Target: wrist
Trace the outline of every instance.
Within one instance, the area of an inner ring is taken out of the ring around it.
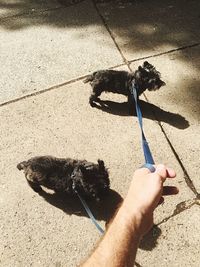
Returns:
[[[144,216],[143,215],[141,212],[132,206],[130,210],[129,204],[128,206],[125,200],[119,210],[117,215],[118,217],[130,233],[130,234],[134,234],[134,238],[139,240],[142,238],[143,234],[143,226],[142,228],[143,220]]]

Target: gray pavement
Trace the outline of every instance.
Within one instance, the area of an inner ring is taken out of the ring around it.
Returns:
[[[184,1],[177,0],[173,1],[75,1],[0,1],[0,56],[1,64],[0,89],[0,134],[1,138],[0,185],[1,189],[0,200],[0,266],[57,266],[76,266],[89,252],[100,237],[79,203],[72,203],[68,200],[63,200],[48,192],[40,196],[28,187],[24,177],[16,168],[17,163],[32,156],[49,154],[60,157],[73,157],[95,161],[99,158],[104,159],[109,170],[113,193],[105,202],[102,208],[92,207],[93,212],[103,227],[108,215],[112,213],[117,198],[125,196],[130,183],[133,172],[143,161],[137,117],[129,116],[124,103],[127,99],[120,95],[102,94],[102,98],[115,102],[109,111],[91,108],[88,103],[91,87],[82,82],[83,77],[95,70],[103,68],[134,69],[146,59],[159,69],[167,85],[157,92],[149,92],[141,97],[141,105],[144,117],[144,127],[156,162],[162,162],[175,168],[178,177],[173,183],[181,189],[179,195],[170,198],[156,210],[155,217],[156,226],[152,230],[142,241],[138,252],[136,266],[199,266],[200,220],[200,177],[199,164],[200,150],[199,131],[200,100],[198,91],[200,82],[199,73],[200,64],[199,55],[200,50],[199,17],[200,4],[198,0]]]

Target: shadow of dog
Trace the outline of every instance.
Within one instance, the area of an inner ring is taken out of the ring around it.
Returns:
[[[62,210],[67,214],[70,215],[74,214],[78,216],[81,216],[88,217],[88,214],[86,212],[79,199],[76,195],[73,196],[62,193],[54,193],[56,192],[51,193],[43,190],[37,193],[42,197],[50,204]],[[97,220],[103,220],[106,222],[110,221],[110,220],[113,216],[118,208],[123,199],[122,198],[116,191],[110,189],[108,193],[105,196],[100,202],[92,201],[93,200],[89,199],[86,201],[94,216]]]
[[[189,127],[189,123],[182,115],[175,113],[167,111],[166,111],[155,105],[144,101],[143,100],[139,100],[139,102],[142,112],[144,118],[147,118],[152,120],[156,120],[160,122],[164,122],[170,125],[179,129],[185,129]],[[106,112],[114,115],[123,116],[130,116],[129,106],[127,102],[118,103],[113,101],[105,100],[106,101],[100,100],[98,101],[100,102],[96,103],[94,107],[104,112]],[[133,105],[132,115],[136,116],[135,108]]]

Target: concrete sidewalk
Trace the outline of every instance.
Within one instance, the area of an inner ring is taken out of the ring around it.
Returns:
[[[190,0],[160,1],[156,0],[142,1],[55,1],[13,1],[0,2],[0,57],[1,65],[0,88],[0,148],[1,152],[0,185],[1,189],[0,200],[0,267],[49,266],[75,266],[89,253],[100,236],[85,213],[79,202],[73,204],[67,199],[58,199],[55,195],[47,193],[39,195],[27,186],[24,176],[15,168],[18,162],[36,155],[52,155],[60,157],[71,157],[95,161],[99,158],[103,158],[110,173],[112,196],[105,200],[103,208],[92,207],[93,212],[103,227],[107,217],[113,210],[115,199],[125,196],[135,169],[143,163],[143,157],[137,118],[128,115],[125,104],[126,98],[120,95],[102,94],[102,99],[113,101],[110,109],[98,109],[89,107],[90,86],[82,81],[83,77],[98,69],[110,68],[127,70],[135,68],[146,59],[158,69],[167,85],[157,92],[148,92],[141,99],[145,131],[156,162],[162,162],[175,168],[178,177],[173,183],[179,187],[181,194],[167,199],[165,203],[156,210],[155,221],[157,225],[142,241],[138,252],[136,266],[199,266],[200,258],[199,250],[200,238],[200,172],[199,168],[200,146],[199,136],[200,128],[200,101],[199,86],[200,19],[199,15],[200,5],[199,0]]]

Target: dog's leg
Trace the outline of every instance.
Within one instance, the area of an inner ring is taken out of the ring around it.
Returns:
[[[136,113],[135,108],[135,104],[133,98],[131,94],[128,94],[128,111],[130,115],[135,115]]]
[[[101,95],[102,91],[99,87],[99,85],[94,85],[93,87],[93,91],[91,97],[90,95],[89,102],[92,107],[96,106],[95,105],[94,101],[95,102],[98,102],[98,97]]]
[[[36,192],[38,192],[43,191],[41,186],[40,185],[28,180],[27,178],[27,181],[30,187]]]

